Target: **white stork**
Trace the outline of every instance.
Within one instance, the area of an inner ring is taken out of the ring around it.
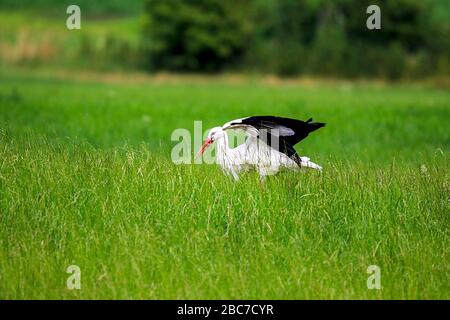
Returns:
[[[321,170],[320,166],[310,161],[309,157],[300,157],[294,149],[294,145],[308,136],[308,134],[324,126],[324,123],[320,123],[312,122],[312,119],[304,121],[294,119],[271,116],[254,116],[240,119],[238,119],[228,122],[221,127],[215,127],[211,129],[197,156],[200,156],[209,145],[216,141],[216,160],[225,172],[231,174],[235,180],[239,179],[238,173],[243,170],[254,168],[259,172],[261,179],[268,175],[276,174],[281,168],[298,169],[303,167]],[[245,143],[235,148],[230,148],[228,142],[228,137],[226,131],[232,129],[239,129],[244,130],[247,136]]]

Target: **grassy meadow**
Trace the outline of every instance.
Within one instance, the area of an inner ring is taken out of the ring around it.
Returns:
[[[137,74],[76,74],[2,69],[0,78],[0,299],[224,299],[228,298],[263,299],[413,299],[450,298],[449,199],[450,91],[422,85],[406,84],[293,81],[225,76],[208,78],[192,76],[148,76]],[[223,175],[215,165],[174,165],[170,158],[172,131],[177,128],[193,129],[193,120],[202,120],[204,130],[242,116],[270,114],[326,122],[326,126],[298,145],[297,150],[323,166],[323,172],[286,172],[269,178],[263,185],[255,173],[244,175],[238,183]],[[66,268],[74,264],[81,268],[81,290],[68,290]],[[367,290],[368,265],[378,265],[381,270],[381,290]]]

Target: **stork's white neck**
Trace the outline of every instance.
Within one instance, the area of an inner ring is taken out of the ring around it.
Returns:
[[[231,164],[230,164],[228,160],[230,153],[230,149],[228,145],[228,138],[227,134],[223,131],[223,135],[216,139],[216,163],[220,165],[223,169],[228,169]]]
[[[223,155],[225,153],[229,150],[228,141],[228,137],[226,133],[224,131],[224,133],[221,137],[216,140],[216,150],[218,155],[221,154]]]

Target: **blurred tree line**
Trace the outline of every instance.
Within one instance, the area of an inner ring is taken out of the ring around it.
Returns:
[[[272,73],[284,76],[309,75],[348,77],[418,78],[433,75],[449,76],[450,72],[450,0],[182,0],[76,0],[82,11],[82,31],[66,33],[59,29],[67,17],[66,9],[72,0],[0,0],[0,66],[7,64],[87,68],[101,70],[128,69],[165,70],[180,72],[215,72],[226,71]],[[367,6],[377,4],[381,9],[381,30],[367,30]],[[143,17],[143,25],[139,25],[137,16]],[[8,9],[15,13],[8,17]]]
[[[433,74],[448,74],[450,70],[449,62],[450,50],[450,31],[447,19],[434,19],[431,13],[435,6],[433,2],[420,0],[229,0],[144,0],[144,14],[143,41],[145,56],[145,67],[152,70],[215,72],[225,70],[238,70],[268,72],[288,76],[304,74],[353,77],[383,77],[392,79],[421,77]],[[381,7],[381,30],[369,30],[366,26],[367,15],[366,10],[371,3]]]

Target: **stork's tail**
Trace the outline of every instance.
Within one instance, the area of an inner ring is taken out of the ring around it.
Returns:
[[[323,168],[319,165],[314,163],[315,162],[310,161],[310,158],[306,157],[300,157],[301,162],[300,160],[301,167],[305,167],[315,169],[321,171],[322,169]]]

